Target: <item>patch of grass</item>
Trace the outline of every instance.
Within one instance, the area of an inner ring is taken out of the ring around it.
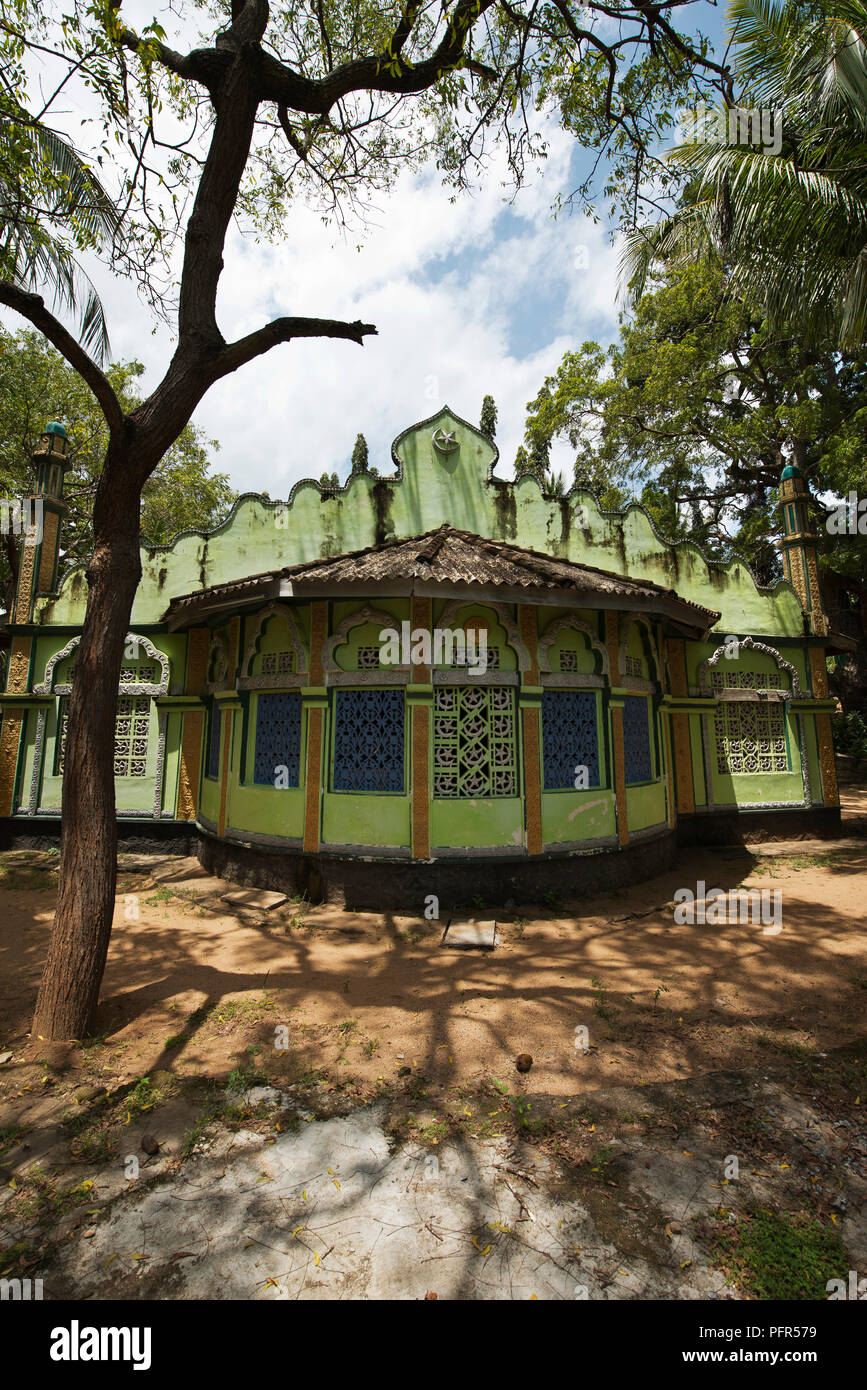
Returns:
[[[810,1047],[806,1044],[793,1040],[781,1040],[777,1044],[778,1047],[785,1055],[797,1060],[809,1058],[812,1054]]]
[[[75,1136],[70,1143],[70,1151],[74,1158],[89,1163],[105,1161],[115,1156],[118,1151],[118,1143],[101,1124],[96,1123],[88,1126]]]
[[[136,1118],[152,1110],[158,1099],[149,1076],[143,1076],[137,1080],[134,1086],[120,1103],[120,1109],[125,1111],[132,1118]]]
[[[718,1230],[712,1240],[717,1257],[738,1289],[762,1300],[826,1300],[828,1281],[833,1278],[846,1278],[850,1261],[838,1232],[824,1225],[808,1211],[784,1212],[757,1209],[742,1216],[734,1227]]]
[[[374,1056],[380,1045],[379,1039],[369,1038],[362,1047],[363,1054],[370,1058]]]
[[[590,1159],[591,1171],[594,1169],[604,1169],[609,1162],[612,1150],[612,1144],[606,1144],[595,1150]]]
[[[532,1115],[533,1105],[525,1096],[511,1095],[509,1099],[511,1109],[519,1129],[526,1133],[537,1134],[544,1130],[547,1122],[544,1118]]]
[[[226,1033],[238,1026],[250,1026],[262,1021],[266,1016],[275,1013],[276,1003],[265,994],[259,999],[228,999],[210,1007],[204,1007],[190,1014],[190,1023],[207,1025],[220,1033]]]
[[[25,1239],[0,1249],[0,1277],[8,1276],[15,1270],[27,1269],[40,1261],[45,1255],[44,1244],[29,1239]]]
[[[282,921],[284,932],[288,933],[294,930],[304,928],[308,925],[306,919],[312,904],[307,898],[302,895],[292,898],[290,908],[284,908],[280,910],[279,915]]]
[[[0,1155],[17,1146],[21,1141],[26,1131],[18,1124],[16,1123],[0,1129]]]
[[[661,994],[670,992],[669,987],[663,982],[659,981],[653,995],[653,1011],[656,1012]]]
[[[358,1027],[358,1019],[349,1019],[341,1022],[338,1026],[338,1033],[345,1037]]]
[[[420,1126],[418,1130],[419,1136],[423,1142],[431,1144],[436,1144],[447,1137],[449,1130],[449,1126],[445,1120],[437,1119],[428,1122]]]
[[[153,895],[145,899],[146,905],[151,906],[163,904],[172,900],[175,895],[173,891],[165,886],[160,886]]]
[[[89,1179],[72,1188],[58,1190],[51,1175],[40,1166],[34,1165],[21,1180],[13,1179],[9,1185],[13,1191],[13,1209],[27,1221],[56,1220],[66,1212],[86,1202],[94,1202],[93,1181]]]
[[[594,992],[595,998],[594,1010],[599,1017],[609,1024],[613,1030],[616,1026],[616,1015],[606,997],[608,987],[600,980],[594,977],[591,980],[591,986]]]
[[[58,879],[57,868],[20,865],[0,866],[0,884],[5,889],[11,891],[46,891],[57,887]]]
[[[254,1086],[268,1084],[269,1080],[264,1073],[255,1069],[242,1066],[235,1069],[229,1074],[226,1085],[228,1090],[244,1092]]]

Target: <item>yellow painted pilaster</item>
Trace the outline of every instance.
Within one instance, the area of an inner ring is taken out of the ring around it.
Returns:
[[[43,519],[43,530],[37,582],[37,592],[50,592],[57,557],[58,541],[58,533],[60,522],[60,515],[46,506]]]
[[[621,846],[628,843],[629,837],[625,774],[625,765],[622,705],[611,704],[611,717],[613,778],[615,794],[615,811],[617,824],[618,840]],[[609,676],[611,687],[618,686],[621,678],[620,666],[619,622],[617,612],[607,611],[605,615],[605,637],[609,663]]]
[[[177,816],[183,820],[196,820],[200,786],[204,712],[188,712],[183,715],[183,724],[180,757]],[[205,690],[210,633],[207,628],[192,628],[188,633],[186,693],[201,696]]]
[[[24,721],[23,715],[8,708],[3,716],[0,740],[0,816],[11,816],[14,811],[15,786]],[[11,693],[25,693],[28,687],[32,642],[30,635],[17,634],[13,639],[8,664],[6,690]]]
[[[816,727],[823,793],[823,801],[826,806],[839,805],[839,792],[836,773],[836,762],[829,714],[821,713],[816,716]],[[812,687],[814,698],[825,700],[828,696],[828,683],[824,649],[810,646],[809,655]]]
[[[222,708],[222,728],[221,733],[222,739],[220,781],[220,791],[218,832],[221,837],[225,835],[228,810],[228,788],[230,772],[230,766],[233,720],[233,710],[224,704]]]
[[[314,601],[311,606],[311,630],[309,678],[311,686],[318,686],[322,684],[323,677],[322,658],[322,649],[328,635],[328,605],[326,601]]]
[[[678,812],[685,815],[695,813],[694,778],[688,714],[679,713],[670,716],[671,728],[671,739],[667,749],[667,756],[671,757],[671,746],[673,745],[673,768],[676,790],[676,807]],[[668,638],[666,642],[670,688],[670,693],[676,696],[687,696],[688,690],[685,657],[685,644],[682,639]]]
[[[307,744],[305,818],[303,848],[305,852],[315,852],[319,849],[320,839],[320,790],[322,763],[322,741],[324,718],[324,710],[320,705],[309,709]],[[311,652],[311,665],[313,659]]]
[[[541,710],[540,705],[524,705],[522,709],[522,733],[526,820],[527,850],[529,855],[541,854],[543,849],[542,831],[541,792],[540,724]]]
[[[427,860],[430,856],[430,722],[431,712],[429,703],[411,703],[412,717],[412,853],[414,858]]]

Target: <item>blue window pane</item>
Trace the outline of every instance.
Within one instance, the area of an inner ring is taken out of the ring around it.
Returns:
[[[627,696],[624,701],[623,716],[624,749],[625,759],[625,779],[627,784],[653,780],[648,703],[647,698],[640,696]]]
[[[599,762],[596,699],[595,693],[571,691],[544,691],[542,698],[542,715],[544,786],[546,790],[574,788],[577,767],[587,767],[589,785],[599,785]]]
[[[222,712],[218,704],[212,703],[211,715],[210,739],[208,765],[208,776],[215,779],[219,777],[220,763],[220,752],[222,717]]]
[[[404,788],[404,697],[402,691],[383,689],[337,691],[335,697],[334,788],[338,791],[373,791],[402,792]]]
[[[254,783],[274,786],[278,768],[288,768],[288,779],[284,773],[280,785],[299,786],[301,710],[301,694],[297,692],[260,694],[257,699],[254,765]]]

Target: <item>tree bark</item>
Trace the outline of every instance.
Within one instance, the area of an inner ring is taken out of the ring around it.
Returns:
[[[128,440],[110,445],[94,511],[95,548],[87,569],[89,595],[71,693],[63,778],[60,874],[56,915],[36,1004],[32,1035],[41,1039],[81,1039],[92,1029],[109,945],[115,901],[117,837],[114,772],[114,732],[118,695],[118,678],[133,601],[141,575],[139,544],[139,488],[123,485],[123,476],[133,471]]]

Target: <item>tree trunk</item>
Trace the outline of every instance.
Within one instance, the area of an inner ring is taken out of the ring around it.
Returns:
[[[140,487],[130,480],[136,476],[126,440],[111,447],[98,491],[94,515],[94,549],[87,571],[89,594],[72,687],[63,776],[61,851],[57,907],[32,1028],[34,1038],[60,1040],[81,1039],[93,1025],[109,945],[115,901],[117,835],[114,774],[114,735],[120,670],[133,601],[141,574],[139,546]]]

